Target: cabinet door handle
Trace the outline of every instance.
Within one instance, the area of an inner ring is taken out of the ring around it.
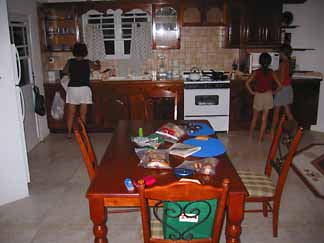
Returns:
[[[115,102],[121,105],[125,105],[125,103],[119,99],[114,100],[117,101]]]

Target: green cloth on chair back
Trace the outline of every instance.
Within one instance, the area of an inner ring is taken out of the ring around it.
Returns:
[[[211,237],[215,214],[217,206],[217,200],[213,199],[214,200],[198,201],[194,201],[168,202],[164,202],[163,211],[163,231],[165,239],[182,239],[187,240],[194,239],[209,238]],[[181,222],[180,218],[181,213],[184,213],[188,216],[194,218],[193,215],[198,215],[198,220],[196,216],[196,222]]]

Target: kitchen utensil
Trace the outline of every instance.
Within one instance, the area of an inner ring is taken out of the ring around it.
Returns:
[[[192,67],[194,68],[191,68],[189,76],[189,79],[193,81],[197,81],[200,80],[201,76],[201,72],[200,71],[197,67]]]
[[[282,16],[282,24],[285,26],[289,26],[293,21],[294,17],[292,13],[288,11],[285,11]]]
[[[101,70],[101,74],[103,74],[110,71],[112,69],[108,68],[106,69],[102,71]]]
[[[207,72],[202,71],[202,75],[205,76],[210,77],[212,81],[213,80],[224,80],[228,79],[228,76],[223,74],[225,73],[222,71],[216,71],[212,69],[211,69]]]

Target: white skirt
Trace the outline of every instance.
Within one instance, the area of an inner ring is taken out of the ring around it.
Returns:
[[[83,87],[68,87],[67,90],[66,99],[66,103],[77,105],[84,104],[92,104],[92,93],[90,87],[86,86],[81,86]]]

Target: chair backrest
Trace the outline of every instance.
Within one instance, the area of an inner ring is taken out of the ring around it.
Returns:
[[[286,179],[287,175],[295,153],[302,136],[303,128],[297,126],[297,122],[287,120],[284,114],[280,120],[276,133],[273,139],[267,159],[265,171],[265,175],[271,176],[272,169],[273,167],[279,176],[277,182],[275,196],[280,198]]]
[[[178,98],[177,92],[173,92],[168,90],[161,89],[157,89],[155,90],[148,91],[150,92],[144,96],[145,112],[145,119],[148,120],[152,120],[156,119],[155,115],[157,114],[162,115],[164,114],[163,109],[163,104],[166,104],[168,101],[168,104],[172,104],[173,109],[172,113],[172,117],[168,117],[175,120],[177,120]],[[166,110],[166,111],[170,111],[170,106],[168,106]],[[162,120],[163,116],[159,119]],[[157,109],[158,106],[158,111]]]
[[[152,231],[151,224],[153,217],[161,223],[163,227],[164,235],[160,241],[168,243],[175,242],[197,242],[202,243],[206,242],[214,243],[219,242],[219,238],[223,221],[224,212],[229,188],[229,179],[224,179],[222,187],[218,188],[210,185],[202,185],[191,182],[179,181],[163,186],[157,186],[145,189],[143,183],[139,185],[140,202],[141,210],[144,243],[155,242],[156,239],[152,238]],[[208,227],[210,227],[210,235],[201,239],[197,239],[192,232],[200,227],[206,230],[206,222]],[[180,217],[183,217],[185,214],[188,219],[195,219],[200,221],[197,223],[183,225],[179,224]],[[154,208],[148,208],[152,204]],[[211,218],[211,222],[207,221]]]
[[[73,125],[73,129],[76,139],[79,144],[82,155],[85,162],[88,174],[91,181],[92,181],[95,176],[97,165],[97,161],[91,142],[89,138],[85,127],[84,124],[80,118],[79,117]]]

